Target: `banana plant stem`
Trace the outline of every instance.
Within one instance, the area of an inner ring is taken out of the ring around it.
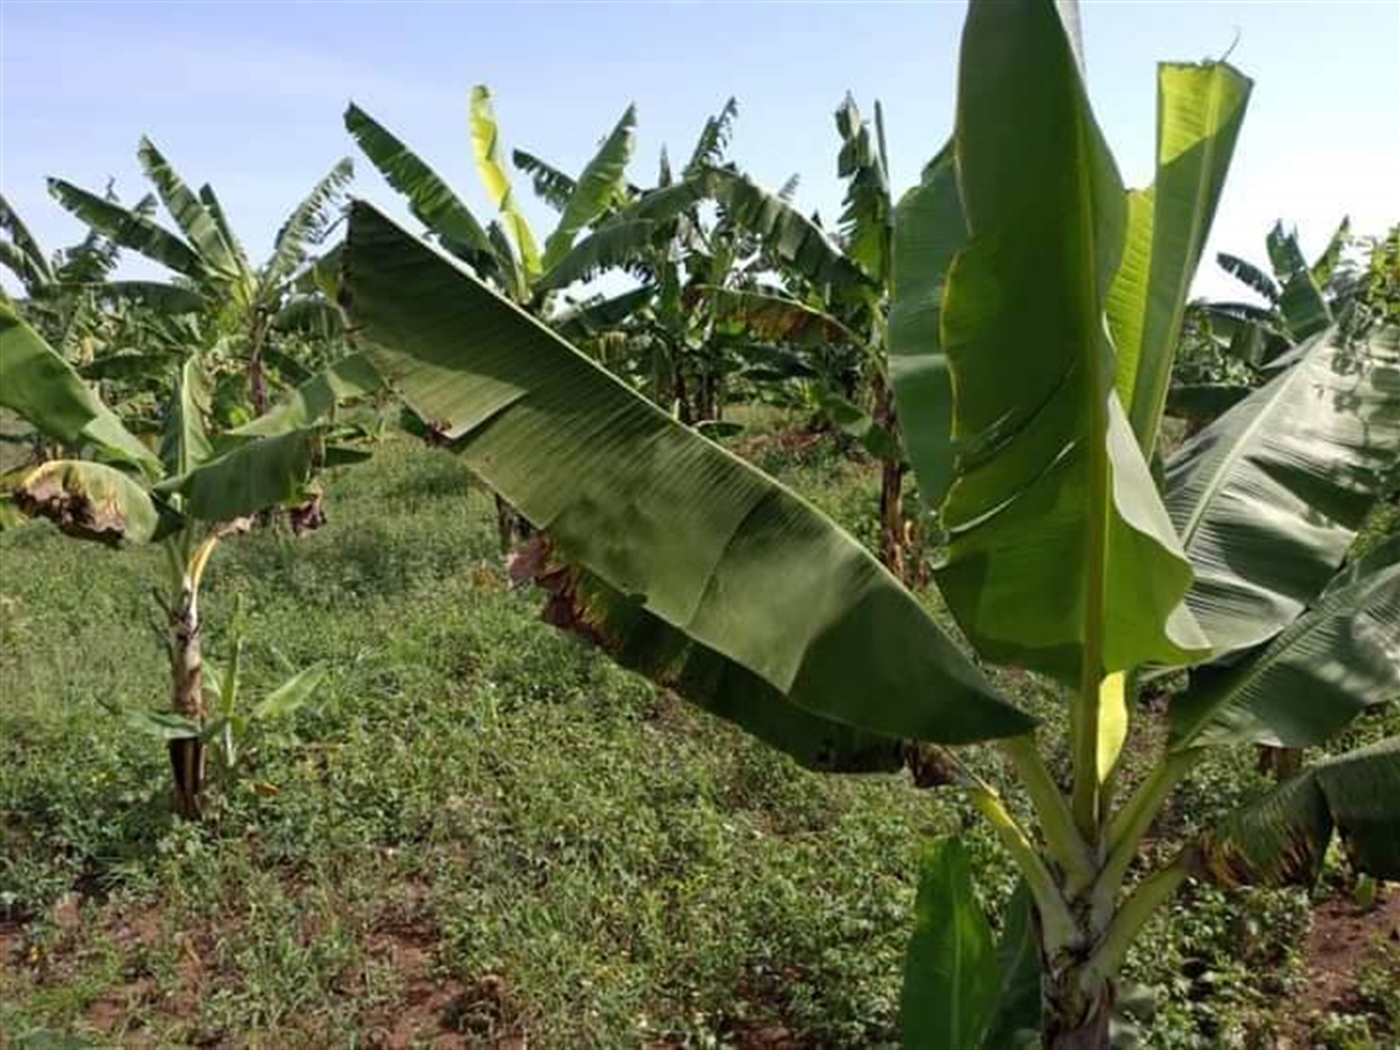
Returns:
[[[1033,805],[1050,853],[1065,874],[1067,885],[1085,887],[1093,883],[1096,873],[1089,848],[1077,827],[1068,803],[1051,776],[1039,751],[1033,733],[1001,740],[998,747],[1014,767]]]

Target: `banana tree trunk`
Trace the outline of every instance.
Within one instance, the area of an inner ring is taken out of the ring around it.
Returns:
[[[196,591],[185,587],[169,612],[169,630],[171,673],[171,709],[175,713],[200,722],[205,716],[202,686],[202,656]],[[196,738],[170,740],[169,749],[174,784],[176,809],[180,816],[193,821],[200,817],[200,795],[203,781],[205,757],[202,742]]]
[[[1110,1023],[1115,990],[1112,984],[1101,981],[1086,985],[1083,967],[1073,965],[1056,968],[1052,963],[1042,960],[1042,1045],[1045,1050],[1110,1050]]]

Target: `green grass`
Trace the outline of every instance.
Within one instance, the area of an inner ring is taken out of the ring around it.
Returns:
[[[203,827],[180,826],[168,817],[165,756],[156,741],[126,731],[110,706],[161,706],[167,686],[150,591],[161,569],[157,551],[113,551],[73,542],[41,524],[0,536],[0,920],[0,1034],[37,1029],[78,1034],[104,1045],[367,1046],[455,1029],[469,1045],[506,1045],[518,1034],[532,1047],[725,1046],[756,1029],[786,1027],[809,1046],[870,1047],[894,1041],[900,972],[921,838],[957,832],[971,847],[984,893],[995,904],[1010,894],[1012,877],[996,846],[956,798],[915,790],[905,777],[839,778],[808,774],[729,727],[669,698],[538,620],[539,595],[510,591],[496,549],[491,500],[450,455],[395,440],[329,484],[329,525],[300,541],[267,529],[224,545],[207,580],[205,647],[216,660],[237,598],[247,614],[245,669],[252,690],[273,686],[292,668],[325,659],[331,672],[313,703],[276,731],[259,737],[243,780],[216,790]],[[1196,890],[1156,923],[1129,975],[1156,990],[1152,1047],[1211,1047],[1269,1026],[1267,966],[1287,968],[1308,916],[1300,893],[1225,894]],[[747,450],[868,542],[873,542],[874,473],[818,442],[794,449],[758,441]],[[1243,753],[1204,766],[1170,820],[1175,834],[1191,830],[1254,779]],[[1002,682],[1053,723],[1054,699],[1023,675]],[[974,758],[991,775],[998,764],[984,752]]]

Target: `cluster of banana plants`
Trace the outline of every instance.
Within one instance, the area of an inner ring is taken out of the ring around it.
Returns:
[[[199,603],[202,583],[217,546],[251,528],[260,513],[283,507],[294,531],[319,527],[323,518],[316,476],[323,467],[357,460],[366,454],[354,444],[373,429],[373,417],[363,420],[340,406],[372,395],[381,385],[377,373],[359,356],[348,356],[296,389],[287,399],[243,426],[215,430],[210,381],[201,355],[191,352],[175,369],[156,447],[145,442],[9,304],[0,304],[0,406],[26,420],[64,453],[24,472],[0,504],[5,519],[21,516],[50,519],[65,535],[114,547],[156,544],[166,553],[164,573],[155,589],[165,615],[164,632],[170,672],[170,699],[164,717],[136,713],[135,720],[168,739],[176,810],[189,819],[200,816],[206,743],[217,736],[226,759],[232,760],[236,722],[237,667],[232,667],[217,685],[210,682],[203,656],[204,632]],[[256,710],[278,711],[305,696],[315,679],[302,674]],[[211,694],[217,698],[217,718],[208,706]]]
[[[1360,522],[1394,479],[1400,447],[1400,328],[1325,324],[1297,344],[1287,368],[1160,462],[1160,433],[1187,299],[1246,110],[1252,83],[1224,61],[1160,66],[1155,184],[1129,192],[1089,105],[1072,3],[972,0],[962,36],[954,134],[895,208],[838,249],[817,225],[732,171],[705,179],[729,215],[764,238],[815,286],[852,287],[870,303],[871,346],[883,347],[905,454],[946,546],[933,578],[971,653],[878,560],[802,498],[674,418],[526,312],[507,286],[429,245],[362,200],[351,204],[341,291],[367,357],[400,398],[538,529],[513,571],[547,591],[546,619],[814,769],[850,773],[912,769],[919,783],[964,793],[998,836],[1023,883],[999,924],[983,912],[956,842],[931,849],[921,878],[902,1009],[908,1047],[1106,1049],[1122,965],[1152,915],[1190,878],[1229,884],[1315,880],[1329,843],[1340,838],[1357,870],[1400,879],[1400,738],[1309,764],[1154,867],[1140,850],[1157,814],[1210,748],[1259,743],[1309,748],[1327,743],[1365,709],[1400,695],[1400,536],[1347,561]],[[989,663],[1042,675],[1065,699],[1063,740],[1004,695]],[[960,746],[991,743],[1029,801],[1029,821],[959,756]],[[1160,750],[1146,779],[1130,784],[1120,762],[1127,746]],[[882,192],[876,176],[852,180],[849,217]],[[1164,727],[1139,696],[1169,691]],[[890,299],[888,336],[878,331],[882,287]]]

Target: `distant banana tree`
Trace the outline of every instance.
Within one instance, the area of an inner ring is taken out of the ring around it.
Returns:
[[[277,234],[271,256],[261,267],[253,266],[239,242],[211,185],[192,192],[151,141],[143,136],[136,157],[180,233],[160,225],[143,208],[130,209],[60,179],[49,179],[49,191],[60,204],[113,244],[138,253],[175,273],[175,283],[142,282],[146,301],[175,310],[199,309],[230,342],[233,359],[246,375],[248,400],[254,415],[265,413],[269,404],[267,364],[275,355],[279,332],[301,330],[310,325],[327,335],[340,332],[340,318],[333,302],[320,293],[310,266],[311,249],[321,243],[336,220],[343,194],[354,173],[350,159],[340,160],[288,217]]]
[[[1069,694],[1068,779],[1061,784],[1028,716],[1007,700],[910,592],[839,528],[787,489],[674,421],[461,268],[363,203],[351,205],[346,293],[369,358],[417,413],[437,421],[465,461],[544,530],[514,568],[549,591],[546,619],[814,768],[852,772],[912,767],[919,782],[960,788],[995,830],[1024,881],[997,944],[955,842],[932,851],[920,887],[903,1004],[906,1046],[1002,1048],[1028,1038],[1054,1050],[1105,1050],[1119,969],[1150,915],[1191,876],[1228,883],[1315,879],[1327,844],[1339,834],[1358,870],[1400,879],[1400,738],[1311,765],[1128,887],[1128,874],[1157,812],[1208,747],[1272,737],[1321,745],[1366,706],[1400,693],[1400,540],[1337,572],[1358,507],[1395,460],[1400,426],[1388,382],[1400,361],[1400,329],[1320,332],[1305,347],[1306,374],[1279,377],[1168,461],[1163,493],[1151,472],[1182,315],[1249,96],[1250,82],[1223,62],[1160,67],[1156,185],[1126,194],[1091,111],[1060,3],[972,0],[963,35],[955,136],[896,209],[890,373],[920,494],[947,530],[948,555],[935,580],[967,640],[981,659],[1045,675]],[[1120,784],[1119,756],[1144,715],[1133,699],[1145,671],[1194,666],[1233,653],[1228,676],[1200,675],[1173,702],[1160,760],[1142,784]],[[949,746],[994,740],[1032,802],[1038,837]],[[813,256],[843,268],[846,256],[811,238]]]
[[[333,443],[360,432],[335,416],[338,403],[371,394],[381,383],[364,358],[350,356],[301,387],[285,402],[246,425],[220,434],[210,432],[209,380],[198,355],[180,364],[156,451],[143,444],[48,344],[7,305],[0,304],[0,406],[16,413],[80,458],[52,459],[25,473],[5,502],[23,515],[50,519],[67,535],[112,546],[159,543],[168,555],[168,577],[159,593],[165,611],[171,687],[168,718],[154,722],[168,739],[177,808],[184,817],[199,817],[207,733],[231,734],[236,667],[219,693],[222,724],[208,719],[199,599],[204,573],[219,542],[248,528],[252,516],[271,507],[286,506],[294,530],[316,527],[322,519],[314,475],[322,465],[357,458],[357,451]],[[280,695],[284,707],[314,683],[309,677]]]

